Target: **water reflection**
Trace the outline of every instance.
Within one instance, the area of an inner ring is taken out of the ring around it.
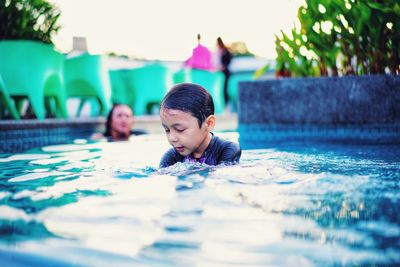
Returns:
[[[272,265],[277,266],[398,265],[400,261],[400,197],[399,190],[400,160],[397,147],[342,147],[323,144],[319,146],[278,146],[270,149],[244,150],[240,165],[212,167],[200,164],[181,163],[161,170],[157,168],[159,158],[168,146],[163,137],[148,136],[128,142],[51,146],[25,154],[7,155],[0,158],[0,263],[5,253],[27,259],[40,256],[42,261],[71,263],[84,266],[101,266],[107,264],[146,266],[259,266]]]

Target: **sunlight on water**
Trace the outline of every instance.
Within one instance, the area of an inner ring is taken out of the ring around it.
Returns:
[[[67,172],[50,171],[52,172],[36,172],[23,175],[14,177],[8,180],[8,182],[22,182],[39,179],[48,177],[53,176],[61,176],[71,174]]]
[[[0,206],[0,210],[1,218],[7,220],[15,221],[16,220],[28,221],[32,220],[32,217],[27,214],[23,211],[18,209],[7,206]]]
[[[364,146],[294,145],[255,150],[243,150],[241,164],[214,166],[184,162],[162,169],[157,166],[163,153],[170,147],[164,136],[148,135],[132,138],[129,142],[97,143],[78,142],[74,144],[50,146],[24,154],[8,155],[0,158],[0,262],[2,266],[18,266],[22,261],[32,266],[42,266],[46,261],[49,265],[110,266],[320,266],[364,265],[395,266],[400,263],[400,165],[399,146]],[[238,134],[227,133],[220,135],[234,141]]]
[[[29,160],[42,159],[46,159],[50,158],[50,155],[38,154],[18,154],[8,157],[4,158],[0,158],[0,162],[9,162],[23,160]]]
[[[39,213],[36,217],[38,221],[43,221],[47,229],[56,234],[65,238],[71,238],[83,241],[89,248],[102,250],[134,256],[141,247],[152,243],[163,230],[156,221],[169,210],[169,202],[175,195],[173,177],[154,177],[144,180],[121,180],[110,183],[107,177],[96,176],[81,182],[75,190],[94,190],[104,188],[108,189],[108,198],[88,197],[76,202],[57,208],[51,208]],[[51,190],[64,194],[70,192],[74,185],[66,184]],[[51,195],[52,191],[47,193]]]

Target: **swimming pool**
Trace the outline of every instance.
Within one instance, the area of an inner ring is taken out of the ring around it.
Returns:
[[[129,142],[103,143],[88,143],[79,139],[73,144],[48,146],[18,154],[1,154],[0,159],[0,262],[1,266],[137,266],[355,266],[399,266],[400,260],[400,145],[353,145],[320,143],[290,143],[272,144],[266,149],[243,150],[240,165],[209,167],[199,164],[180,164],[161,170],[157,168],[162,153],[169,147],[163,135],[134,136]],[[216,133],[224,138],[238,140],[238,133]]]

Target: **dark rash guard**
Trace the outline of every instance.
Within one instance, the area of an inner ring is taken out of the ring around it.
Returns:
[[[240,158],[241,154],[241,150],[238,144],[222,139],[212,134],[212,138],[210,143],[199,160],[190,155],[188,156],[183,156],[177,152],[174,148],[169,149],[163,156],[160,162],[160,167],[162,168],[167,167],[173,165],[178,162],[190,161],[208,164],[209,165],[217,165],[223,163],[238,162]]]

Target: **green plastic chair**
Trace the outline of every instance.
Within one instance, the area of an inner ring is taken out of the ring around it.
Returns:
[[[194,69],[189,69],[188,74],[190,78],[185,80],[199,85],[200,85],[209,91],[213,99],[215,108],[215,114],[219,114],[223,113],[225,105],[224,101],[223,90],[224,76],[222,72],[212,72],[204,70]]]
[[[135,102],[134,93],[131,87],[129,87],[127,79],[127,71],[122,69],[118,69],[120,70],[110,70],[109,73],[111,85],[112,93],[112,100],[113,104],[125,104],[129,106],[130,106],[133,110]]]
[[[174,85],[177,84],[187,82],[189,82],[189,69],[185,68],[183,68],[173,73],[173,81]]]
[[[20,117],[16,109],[15,105],[13,101],[9,95],[8,91],[6,89],[2,79],[0,75],[0,100],[2,104],[1,108],[2,107],[4,106],[8,111],[12,118],[15,119],[19,119]],[[1,116],[4,112],[5,111],[1,110],[0,114]]]
[[[160,105],[163,98],[168,90],[172,84],[172,78],[170,73],[167,67],[159,63],[152,63],[138,68],[127,70],[127,73],[129,86],[131,86],[134,93],[134,111],[135,115],[141,115],[150,113],[148,106],[156,104]]]
[[[239,73],[234,73],[229,77],[228,84],[228,92],[233,111],[237,111],[238,105],[238,103],[239,83],[243,81],[250,81],[254,80],[254,72],[243,72]]]
[[[77,113],[78,117],[84,104],[87,100],[96,100],[99,105],[99,115],[107,116],[108,113],[111,107],[111,92],[110,79],[107,67],[102,56],[98,55],[83,54],[79,56],[65,59],[64,66],[64,75],[67,97],[73,97],[80,98],[80,104]],[[91,115],[95,115],[93,111]]]
[[[46,111],[44,103],[46,98],[54,98],[56,101],[56,115],[62,117],[67,118],[66,98],[65,91],[63,84],[63,65],[64,55],[54,50],[54,46],[35,41],[21,40],[6,40],[0,42],[0,74],[3,79],[3,84],[10,96],[16,99],[17,110],[20,114],[22,107],[23,99],[27,98],[37,119],[44,119],[46,115]]]

